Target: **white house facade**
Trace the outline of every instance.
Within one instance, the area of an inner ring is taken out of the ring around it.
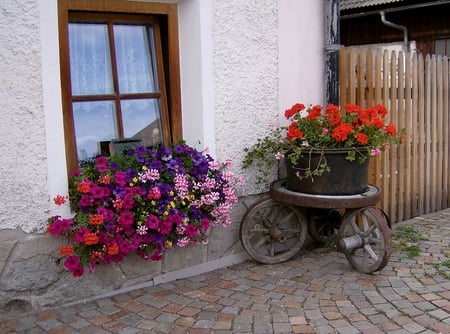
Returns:
[[[207,147],[217,160],[234,159],[233,172],[244,177],[246,183],[238,189],[240,200],[233,213],[233,223],[229,228],[215,227],[210,233],[209,244],[192,247],[189,251],[174,248],[168,252],[162,262],[145,262],[133,256],[119,264],[97,268],[94,274],[75,278],[58,263],[58,238],[46,233],[47,219],[53,215],[70,215],[70,209],[56,207],[51,199],[59,194],[68,194],[68,175],[62,106],[59,25],[58,0],[3,0],[0,5],[2,28],[0,32],[0,131],[3,140],[0,146],[0,269],[0,308],[15,306],[29,307],[73,302],[137,286],[151,285],[247,260],[240,245],[238,233],[240,220],[249,204],[255,201],[267,189],[256,185],[250,172],[241,170],[240,164],[245,150],[268,130],[268,125],[283,122],[283,111],[295,103],[324,103],[324,2],[317,0],[196,0],[138,1],[168,3],[176,6],[178,29],[180,97],[183,139],[189,144],[201,148]],[[90,0],[102,4],[109,0]],[[131,5],[133,1],[120,0]]]

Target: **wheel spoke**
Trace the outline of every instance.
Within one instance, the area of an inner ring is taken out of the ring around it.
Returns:
[[[369,227],[369,223],[368,218],[365,214],[361,214],[360,217],[360,218],[362,222],[363,231],[365,232],[368,231]]]
[[[358,226],[356,222],[356,217],[354,217],[351,221],[351,225],[353,229],[354,233],[355,232],[354,234],[359,233],[361,233],[361,231]]]
[[[366,251],[366,255],[367,253],[374,261],[378,261],[378,256],[374,251],[371,246],[372,245],[366,245],[365,244],[364,249]]]
[[[267,235],[266,235],[262,237],[261,238],[258,242],[253,245],[254,249],[258,249],[265,243],[269,241],[270,241],[270,237]]]

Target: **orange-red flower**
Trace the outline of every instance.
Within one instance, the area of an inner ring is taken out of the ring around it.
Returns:
[[[84,235],[84,243],[87,245],[93,245],[98,243],[99,242],[99,238],[97,234],[93,233],[88,233]]]
[[[359,112],[363,109],[361,107],[353,104],[347,104],[346,103],[345,108],[347,111],[347,112],[352,113],[361,113]]]
[[[102,214],[90,214],[89,217],[89,224],[92,225],[102,225],[104,223],[104,219]]]
[[[384,123],[383,120],[378,117],[374,117],[373,119],[372,117],[371,124],[374,126],[380,129],[384,127]]]
[[[340,111],[338,106],[329,104],[331,105],[328,105],[325,112],[329,122],[331,126],[335,127],[336,126],[341,122],[341,116]]]
[[[111,180],[111,176],[109,175],[104,175],[99,177],[98,181],[100,184],[104,184],[106,185],[110,184]]]
[[[305,107],[304,105],[300,103],[295,103],[291,108],[286,110],[285,112],[285,116],[288,120],[290,118],[299,112],[300,112],[305,109]]]
[[[67,245],[61,245],[59,248],[59,253],[64,256],[68,256],[72,255],[73,251],[73,246]]]
[[[58,206],[62,205],[66,203],[66,199],[65,197],[61,195],[56,195],[58,196],[55,196],[53,200],[54,200],[54,203]]]
[[[391,123],[386,127],[385,131],[388,135],[393,136],[396,134],[396,126],[392,123]]]
[[[376,104],[374,108],[376,109],[378,113],[381,117],[385,117],[387,114],[387,110],[385,106],[380,104]]]
[[[92,251],[89,253],[89,257],[90,261],[95,262],[93,263],[98,263],[103,259],[104,255],[101,251]]]
[[[297,128],[296,128],[294,123],[292,123],[289,127],[287,133],[287,138],[289,141],[293,141],[295,139],[299,139],[303,138],[303,134],[302,131]]]
[[[107,250],[108,255],[117,255],[119,252],[119,246],[116,244],[109,246]]]
[[[91,186],[90,182],[84,181],[82,181],[78,183],[77,182],[76,187],[77,191],[81,193],[89,193]]]
[[[352,125],[348,123],[343,123],[339,125],[333,130],[333,131],[331,135],[333,139],[334,139],[338,142],[343,142],[347,140],[349,134],[351,133],[352,129]]]
[[[321,116],[321,108],[312,108],[306,117],[307,119],[312,120],[316,119],[316,118]]]
[[[369,141],[369,139],[367,135],[363,133],[357,133],[355,136],[357,142],[361,145],[367,145]]]

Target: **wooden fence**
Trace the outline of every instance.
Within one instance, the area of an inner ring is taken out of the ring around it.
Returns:
[[[342,48],[340,55],[340,104],[352,103],[367,107],[379,103],[384,104],[389,111],[389,117],[398,127],[406,130],[407,137],[405,143],[388,149],[379,157],[371,160],[370,182],[382,188],[383,196],[380,206],[389,216],[392,222],[397,222],[450,207],[449,190],[450,186],[449,169],[449,112],[449,58],[432,55],[423,56],[415,53],[391,52],[357,48]]]

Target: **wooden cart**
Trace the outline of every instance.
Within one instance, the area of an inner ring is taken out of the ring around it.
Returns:
[[[326,242],[334,239],[338,250],[344,253],[347,259],[354,268],[363,273],[371,273],[383,269],[389,260],[391,249],[391,232],[389,220],[385,213],[375,206],[381,198],[381,190],[373,185],[369,185],[366,191],[360,194],[340,196],[328,195],[316,195],[289,191],[285,186],[285,180],[280,180],[271,184],[270,191],[270,198],[256,203],[248,209],[242,220],[240,228],[240,236],[243,247],[252,258],[258,262],[266,264],[273,264],[286,261],[293,257],[302,248],[308,231],[313,238],[320,242]]]

